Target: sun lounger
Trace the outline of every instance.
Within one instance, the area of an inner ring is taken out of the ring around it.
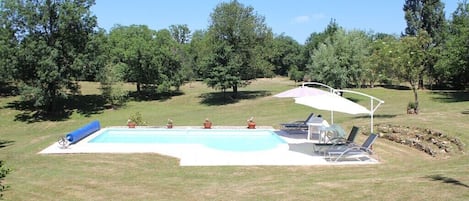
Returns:
[[[356,136],[357,136],[359,129],[359,127],[353,126],[347,138],[342,134],[343,130],[341,127],[336,128],[339,134],[335,137],[331,138],[328,143],[337,145],[344,144],[353,144]]]
[[[299,130],[304,129],[302,130],[307,130],[308,128],[307,122],[311,121],[314,117],[314,113],[312,113],[303,121],[297,121],[286,123],[281,123],[282,129],[292,129]]]
[[[313,144],[313,151],[316,152],[322,152],[327,149],[331,149],[340,146],[357,146],[354,142],[359,130],[359,127],[353,126],[350,132],[349,133],[347,138],[343,137],[340,133],[338,137],[332,138],[326,143],[317,143]],[[342,128],[339,128],[343,131],[337,131],[340,132],[344,132]]]
[[[341,146],[328,149],[325,150],[324,153],[325,156],[328,160],[336,162],[340,159],[345,158],[352,158],[360,160],[361,156],[368,156],[372,154],[373,153],[371,148],[373,144],[377,138],[377,135],[372,133],[361,146]]]

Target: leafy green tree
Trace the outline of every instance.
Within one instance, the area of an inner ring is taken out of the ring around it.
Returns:
[[[305,59],[305,63],[309,64],[312,63],[311,57],[316,49],[318,49],[320,45],[325,43],[328,38],[332,38],[337,31],[344,28],[339,26],[335,19],[331,19],[329,23],[323,32],[317,33],[316,32],[311,34],[307,39],[305,43],[304,49],[304,53],[303,54]],[[300,71],[305,70],[300,67],[299,68]]]
[[[405,13],[405,19],[407,23],[407,26],[405,30],[405,36],[417,36],[421,30],[425,30],[431,39],[429,44],[422,46],[427,52],[425,60],[425,67],[420,75],[419,82],[419,88],[423,88],[423,79],[424,75],[434,76],[434,66],[440,53],[446,29],[446,21],[444,15],[444,4],[439,0],[406,0],[403,9]]]
[[[451,82],[453,86],[462,87],[469,85],[469,57],[466,55],[469,55],[469,34],[469,4],[465,1],[458,4],[456,11],[452,15],[452,19],[449,25],[449,32],[441,55],[435,68],[438,75],[438,79],[441,82],[447,80]]]
[[[139,25],[123,26],[117,25],[110,30],[109,39],[111,51],[111,57],[114,64],[122,63],[126,64],[126,68],[123,73],[127,82],[136,82],[137,92],[141,94],[141,85],[155,84],[159,74],[152,64],[153,57],[155,53],[154,50],[155,46],[154,43],[154,39],[156,36],[156,32],[143,25]]]
[[[342,29],[338,29],[333,36],[326,39],[325,43],[319,45],[317,49],[314,50],[311,58],[312,62],[307,66],[308,70],[308,76],[313,80],[325,83],[326,84],[335,88],[343,88],[351,85],[360,86],[365,80],[368,75],[366,75],[364,67],[366,60],[370,53],[370,39],[367,34],[361,31],[352,31],[348,33]]]
[[[183,58],[185,54],[181,54],[179,51],[185,52],[185,50],[181,50],[179,45],[172,37],[169,30],[164,29],[160,30],[156,33],[155,42],[156,47],[155,56],[152,61],[153,64],[156,68],[160,74],[158,76],[158,92],[168,92],[172,86],[178,89],[184,82],[184,75],[182,69]]]
[[[377,34],[373,40],[370,45],[371,50],[371,54],[366,59],[364,66],[366,66],[365,70],[366,78],[372,88],[375,82],[379,82],[388,84],[392,84],[392,79],[394,76],[393,70],[394,68],[394,60],[397,56],[396,57],[395,44],[400,40],[396,37],[391,35],[385,34]]]
[[[113,64],[123,63],[125,68],[123,69],[124,81],[136,83],[137,91],[141,95],[143,87],[151,92],[163,93],[169,91],[171,87],[178,87],[182,85],[183,79],[181,72],[181,62],[178,56],[178,43],[172,37],[169,31],[165,29],[158,31],[151,30],[147,26],[143,25],[120,26],[118,25],[112,29],[109,36],[112,59]]]
[[[207,36],[207,32],[202,30],[196,30],[193,34],[190,42],[189,49],[189,53],[191,61],[191,68],[195,75],[194,76],[199,79],[205,77],[204,74],[204,70],[203,70],[206,65],[205,63],[208,57],[206,56],[210,54],[210,50],[208,46],[209,44],[209,37]]]
[[[415,109],[417,113],[419,109],[418,85],[420,78],[421,73],[425,68],[425,64],[428,52],[422,47],[429,44],[431,39],[429,35],[424,30],[420,30],[419,34],[416,36],[406,36],[402,38],[400,42],[396,47],[398,57],[395,61],[395,67],[394,69],[397,76],[398,77],[403,79],[409,83],[413,92],[414,96]]]
[[[103,70],[110,60],[110,55],[109,38],[104,29],[99,29],[96,33],[90,36],[90,41],[86,45],[86,50],[87,54],[79,56],[82,56],[78,59],[83,63],[79,65],[82,66],[81,73],[81,80],[92,81],[99,81],[99,77],[101,72],[106,70]]]
[[[184,81],[191,81],[196,78],[193,64],[194,65],[190,50],[191,32],[187,25],[170,25],[169,30],[173,39],[178,43],[177,52],[177,58],[181,63],[181,72]]]
[[[189,42],[191,37],[191,32],[187,25],[185,24],[183,25],[171,25],[169,28],[170,33],[171,31],[171,36],[180,44],[185,44]]]
[[[99,80],[100,80],[101,88],[102,95],[105,100],[110,106],[111,108],[115,109],[125,104],[127,92],[124,88],[123,75],[124,70],[126,65],[123,63],[114,64],[110,63],[104,67],[100,73]]]
[[[264,17],[257,15],[252,7],[246,7],[237,1],[232,1],[228,3],[221,3],[216,7],[211,15],[211,21],[208,30],[209,43],[210,53],[204,60],[204,78],[209,87],[220,89],[224,91],[229,88],[233,88],[234,97],[237,96],[238,87],[246,86],[251,80],[256,78],[258,72],[263,72],[262,68],[266,68],[262,64],[267,64],[265,56],[261,51],[265,45],[272,37],[271,31],[265,23]]]
[[[22,1],[10,0],[5,0],[2,9],[2,18],[10,23],[10,27],[14,30],[14,35],[18,42],[17,61],[17,66],[15,76],[22,84],[22,94],[24,99],[33,101],[35,106],[40,107],[43,111],[50,112],[62,111],[63,109],[59,104],[61,99],[66,98],[69,92],[78,92],[78,86],[77,81],[80,76],[83,62],[80,60],[86,52],[86,46],[97,24],[96,17],[91,14],[90,9],[94,4],[94,0],[83,0],[79,1],[65,0],[54,0],[36,1],[26,0]]]
[[[289,76],[290,80],[294,80],[295,82],[299,82],[303,80],[304,78],[304,73],[303,71],[299,71],[297,67],[296,66],[292,66],[289,71]]]
[[[16,57],[16,46],[17,42],[14,36],[14,30],[13,32],[11,21],[8,20],[7,16],[4,16],[8,13],[4,11],[4,2],[0,2],[0,16],[1,14],[0,21],[0,83],[5,84],[13,80],[13,75],[15,71]]]
[[[270,61],[274,67],[274,72],[276,75],[280,75],[284,76],[288,74],[288,73],[292,68],[296,68],[297,71],[299,66],[303,66],[302,59],[302,47],[297,41],[292,38],[288,36],[281,35],[274,38],[271,49],[270,57]]]

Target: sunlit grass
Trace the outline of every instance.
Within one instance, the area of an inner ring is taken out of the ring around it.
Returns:
[[[272,95],[294,87],[294,83],[282,78],[257,80],[247,87],[240,89],[240,98],[223,102],[219,91],[208,88],[203,83],[195,82],[181,87],[182,94],[160,99],[145,101],[131,101],[119,110],[106,109],[87,115],[74,111],[69,118],[59,121],[42,121],[30,123],[14,119],[23,112],[10,107],[17,97],[0,97],[0,140],[11,142],[0,148],[0,157],[12,171],[3,182],[11,187],[4,194],[5,200],[467,200],[469,196],[469,180],[467,155],[455,156],[445,160],[438,160],[411,148],[379,138],[374,147],[381,164],[366,166],[293,166],[283,167],[275,166],[227,167],[180,167],[177,159],[154,154],[94,154],[38,155],[37,153],[56,141],[58,137],[95,119],[99,120],[103,126],[124,126],[130,114],[140,112],[149,126],[163,126],[170,117],[176,125],[202,126],[203,119],[208,117],[215,125],[245,125],[247,118],[253,116],[258,125],[279,127],[280,123],[303,119],[311,112],[320,113],[328,120],[330,113],[295,104],[293,99],[273,99]],[[385,103],[379,107],[375,114],[375,124],[382,123],[437,129],[448,135],[460,137],[465,143],[469,144],[469,99],[467,93],[458,95],[420,90],[421,111],[420,115],[407,115],[405,110],[408,102],[414,99],[411,91],[381,88],[372,89],[366,88],[357,90],[383,99]],[[334,122],[348,129],[353,125],[368,126],[370,121],[369,117],[334,113]],[[82,94],[100,94],[98,83],[81,83]],[[362,97],[344,94],[368,108],[369,100]],[[125,86],[127,90],[135,91],[135,85],[130,84]],[[364,140],[366,136],[359,136],[358,141]]]

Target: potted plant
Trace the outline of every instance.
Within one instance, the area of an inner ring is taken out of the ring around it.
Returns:
[[[203,124],[205,129],[210,129],[212,125],[212,122],[207,118],[206,118]]]
[[[167,127],[168,128],[173,128],[173,120],[169,119],[168,118]]]
[[[145,121],[144,123],[142,116],[139,112],[135,112],[137,113],[130,115],[128,120],[127,123],[128,127],[131,128],[135,128],[136,126],[140,126],[145,125]]]
[[[255,118],[253,117],[249,118],[247,121],[248,127],[246,128],[251,129],[255,129],[256,124],[253,119]]]

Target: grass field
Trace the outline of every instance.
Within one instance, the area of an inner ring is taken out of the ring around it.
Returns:
[[[294,87],[294,83],[282,78],[260,79],[240,91],[240,99],[222,101],[222,94],[196,82],[184,86],[181,93],[159,99],[132,101],[119,110],[104,109],[96,95],[99,91],[96,83],[81,83],[83,95],[78,107],[66,116],[56,120],[36,121],[27,110],[18,104],[19,97],[8,96],[0,97],[0,157],[12,171],[2,183],[11,187],[4,193],[4,200],[285,200],[469,200],[469,160],[467,154],[452,155],[449,159],[436,159],[420,151],[383,139],[379,139],[373,147],[380,161],[380,165],[350,166],[273,166],[181,167],[176,159],[155,154],[92,154],[42,155],[36,154],[53,143],[61,136],[95,119],[99,120],[103,126],[124,126],[130,114],[140,112],[149,126],[164,126],[168,118],[173,119],[175,125],[200,125],[207,116],[215,125],[245,125],[248,118],[254,115],[257,125],[273,126],[278,128],[280,123],[303,119],[311,112],[320,113],[329,120],[329,112],[321,111],[295,104],[292,99],[276,99],[272,95]],[[469,93],[445,91],[420,91],[420,115],[407,115],[405,110],[407,103],[413,99],[412,91],[377,87],[373,89],[355,89],[380,98],[386,102],[375,112],[375,124],[383,123],[435,129],[449,135],[459,137],[467,146],[469,142]],[[341,124],[347,131],[352,125],[369,126],[369,117],[334,113],[334,122]],[[349,97],[366,107],[369,103],[365,97]],[[359,136],[358,141],[363,141],[366,136]],[[132,91],[134,86],[128,85]]]

